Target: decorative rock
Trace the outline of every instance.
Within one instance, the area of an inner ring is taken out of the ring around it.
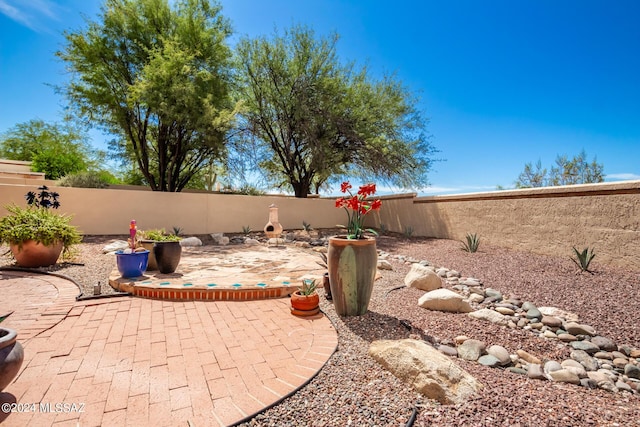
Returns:
[[[251,246],[254,246],[262,244],[256,239],[251,238],[247,238],[244,240],[244,244]]]
[[[599,350],[598,346],[588,341],[574,341],[569,344],[572,348],[573,348],[577,350],[582,350],[588,353],[589,354],[594,354],[599,351]]]
[[[602,383],[598,383],[598,386],[603,389],[610,392],[614,393],[618,391],[618,390],[614,383],[612,382],[600,382]]]
[[[640,349],[634,349],[630,351],[629,356],[633,358],[640,358]]]
[[[595,381],[598,385],[603,382],[612,382],[611,378],[609,376],[602,372],[595,371],[590,371],[588,372],[587,373],[587,377]]]
[[[508,320],[505,317],[505,316],[493,310],[485,308],[469,313],[468,316],[472,317],[477,319],[484,320],[504,326],[506,325]]]
[[[548,316],[558,317],[570,322],[578,322],[579,318],[577,314],[570,312],[554,307],[544,306],[546,307],[537,307],[543,315]]]
[[[580,381],[580,385],[586,388],[593,389],[597,388],[598,386],[597,382],[589,378],[581,378]]]
[[[536,364],[541,365],[542,363],[540,359],[533,355],[523,350],[519,349],[519,350],[515,351],[519,358],[531,364]]]
[[[543,337],[551,339],[557,339],[558,337],[555,333],[549,330],[547,330],[542,333],[542,335]]]
[[[498,359],[494,356],[490,354],[480,356],[478,360],[477,360],[479,364],[490,367],[494,367],[502,365],[501,364],[499,359]]]
[[[636,379],[640,379],[640,367],[636,365],[631,364],[627,364],[624,368],[624,374],[628,376],[630,378]]]
[[[185,247],[189,247],[202,246],[203,244],[201,240],[199,238],[195,237],[185,237],[187,238],[182,238],[180,241],[180,246]]]
[[[518,327],[522,328],[528,324],[528,319],[522,318],[518,320],[517,325]]]
[[[508,367],[506,370],[510,372],[522,375],[527,375],[527,371],[521,368],[513,367]]]
[[[510,316],[515,314],[514,310],[511,309],[506,307],[496,307],[495,310],[496,311],[501,314]]]
[[[486,347],[484,343],[481,341],[473,339],[469,339],[465,341],[457,348],[459,357],[466,360],[475,361],[483,354]]]
[[[386,340],[372,342],[369,348],[369,354],[384,367],[389,370],[400,379],[411,384],[416,390],[429,398],[437,400],[443,405],[452,404],[462,404],[468,399],[474,397],[483,386],[478,381],[448,358],[423,341],[408,339],[398,341]]]
[[[103,253],[108,253],[115,252],[115,251],[127,249],[129,247],[128,242],[121,240],[118,240],[111,242],[104,247],[102,248]]]
[[[616,388],[621,391],[632,392],[633,392],[632,388],[627,384],[621,381],[617,381],[615,384]]]
[[[277,238],[273,237],[275,238],[270,238],[267,243],[271,246],[278,246],[283,245],[285,244],[285,240],[281,238]]]
[[[311,244],[309,242],[305,241],[296,241],[294,244],[294,246],[302,248],[310,248],[311,246]],[[245,238],[245,242],[246,244],[246,240]]]
[[[447,289],[437,289],[426,293],[421,297],[419,298],[418,305],[423,308],[431,310],[460,313],[467,313],[473,311],[473,309],[468,302],[464,300],[463,296],[457,293]]]
[[[561,327],[562,325],[562,320],[556,317],[543,315],[541,321],[545,326],[554,327]]]
[[[481,303],[484,299],[485,298],[481,295],[475,293],[471,293],[467,299],[470,303]]]
[[[486,350],[488,354],[493,356],[499,360],[501,366],[507,365],[511,363],[510,353],[503,347],[499,345],[492,345]]]
[[[383,260],[378,260],[377,264],[377,268],[379,269],[386,270],[393,270],[393,266],[392,265],[389,261],[382,259]]]
[[[546,374],[548,374],[551,372],[558,371],[565,368],[559,363],[555,361],[549,360],[551,361],[548,361],[544,364],[543,369]]]
[[[225,234],[222,233],[212,233],[210,235],[213,240],[214,245],[228,245],[229,243],[229,238],[223,235]]]
[[[475,288],[471,287],[469,290],[470,293],[473,294],[477,294],[482,296],[484,300],[485,295],[484,290],[485,289],[479,288]]]
[[[617,346],[616,345],[611,339],[601,336],[594,336],[591,340],[592,343],[596,345],[602,350],[609,351],[613,351],[617,350]]]
[[[470,278],[467,278],[460,280],[460,284],[462,284],[471,287],[477,287],[482,286],[482,282],[478,279],[473,278],[469,277]]]
[[[496,297],[500,299],[501,301],[502,297],[503,297],[501,292],[497,290],[491,288],[487,288],[486,290],[485,288],[485,295],[488,297]]]
[[[458,278],[460,277],[460,273],[458,271],[454,270],[450,270],[446,273],[446,277],[449,278]]]
[[[565,369],[569,370],[575,373],[581,379],[586,377],[587,373],[584,367],[580,363],[576,361],[571,359],[567,359],[561,363],[561,366]]]
[[[617,358],[613,359],[612,363],[615,368],[621,369],[625,369],[626,365],[628,364],[628,360],[625,358]]]
[[[613,360],[613,355],[611,354],[613,353],[600,351],[600,352],[595,353],[593,357],[595,357],[599,359],[612,360]]]
[[[572,342],[577,340],[577,337],[571,334],[563,333],[557,335],[558,339],[559,339],[564,342]]]
[[[546,379],[546,377],[544,373],[540,364],[530,364],[528,367],[528,371],[527,373],[529,378],[534,379]]]
[[[541,312],[536,308],[534,307],[527,310],[526,317],[529,319],[540,319],[542,316]]]
[[[596,360],[589,355],[589,354],[582,350],[572,350],[570,356],[570,357],[578,362],[588,371],[596,371],[598,368],[598,364]]]
[[[452,357],[457,357],[458,355],[457,349],[453,347],[446,345],[439,345],[437,349],[442,353]]]
[[[464,335],[460,335],[455,337],[454,340],[457,345],[459,345],[463,343],[470,338]]]
[[[530,324],[531,328],[538,330],[542,329],[544,325],[540,322],[535,322]],[[532,319],[533,320],[536,318]]]
[[[623,353],[618,351],[615,351],[611,352],[613,359],[619,358],[623,358],[623,359],[627,357],[626,354]]]
[[[580,379],[577,375],[570,371],[566,369],[560,369],[560,370],[549,372],[548,375],[551,380],[557,382],[562,382],[574,384],[580,384]]]
[[[442,267],[438,269],[437,268],[436,273],[439,277],[446,278],[446,275],[448,271],[448,269]]]
[[[523,303],[521,307],[525,312],[531,309],[532,308],[537,308],[534,304],[528,301],[527,301]]]
[[[575,335],[588,335],[592,336],[596,334],[596,332],[594,328],[588,325],[584,325],[573,322],[568,322],[564,325],[564,329],[569,333]]]
[[[431,291],[442,287],[442,282],[440,277],[429,268],[418,264],[413,264],[409,272],[404,279],[404,284],[407,286],[427,291]]]

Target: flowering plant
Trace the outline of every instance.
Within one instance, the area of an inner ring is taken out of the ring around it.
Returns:
[[[366,199],[376,193],[376,185],[372,183],[360,186],[358,191],[355,195],[350,191],[352,187],[348,181],[341,184],[341,193],[348,193],[348,197],[344,196],[336,200],[336,207],[345,209],[348,217],[347,234],[347,239],[363,239],[365,230],[377,234],[373,229],[363,229],[364,218],[370,211],[379,210],[381,206],[381,202],[379,199],[373,200]]]

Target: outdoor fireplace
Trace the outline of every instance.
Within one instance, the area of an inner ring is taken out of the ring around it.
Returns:
[[[278,210],[277,205],[273,204],[269,206],[269,222],[264,226],[264,231],[268,239],[274,238],[278,238],[281,236],[283,229],[282,225],[278,222]]]

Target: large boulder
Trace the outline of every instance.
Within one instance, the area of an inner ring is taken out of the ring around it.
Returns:
[[[473,311],[473,309],[462,295],[447,289],[437,289],[426,293],[421,297],[419,298],[418,305],[423,308],[431,310],[461,313],[467,313]]]
[[[415,288],[427,291],[431,291],[442,287],[442,281],[440,277],[428,267],[416,263],[412,265],[410,272],[405,277],[404,282],[406,286]]]
[[[371,342],[368,354],[389,371],[427,397],[436,400],[442,404],[460,404],[475,396],[483,386],[473,377],[457,365],[449,358],[423,341],[408,339],[402,340],[383,340]]]

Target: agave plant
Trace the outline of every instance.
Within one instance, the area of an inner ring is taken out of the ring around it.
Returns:
[[[315,280],[306,279],[302,281],[302,286],[298,288],[299,291],[301,295],[303,295],[308,296],[313,294],[316,290],[317,285],[315,281]]]
[[[573,249],[576,256],[575,258],[572,257],[571,259],[579,268],[581,272],[587,272],[594,274],[589,268],[591,262],[595,256],[594,250],[587,247],[582,251],[579,251],[574,245]]]
[[[476,233],[470,234],[472,233],[467,233],[466,236],[466,243],[465,241],[461,242],[463,243],[462,250],[472,253],[477,252],[480,242],[480,238],[478,237]]]

